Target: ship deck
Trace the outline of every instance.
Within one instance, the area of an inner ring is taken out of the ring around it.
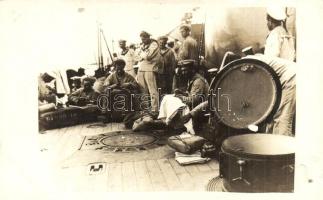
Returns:
[[[142,152],[134,153],[131,154],[131,159],[129,159],[129,153],[125,152],[118,152],[106,154],[94,151],[83,151],[80,154],[80,145],[84,142],[84,138],[88,136],[94,136],[106,133],[126,130],[123,124],[119,123],[109,123],[108,125],[94,128],[89,128],[89,124],[85,124],[44,131],[39,137],[41,152],[51,165],[58,187],[63,191],[101,191],[99,192],[108,191],[115,192],[134,191],[205,191],[207,183],[213,178],[218,176],[219,166],[218,161],[213,159],[203,164],[179,165],[175,158],[175,152],[170,154],[172,156],[160,156],[142,157]],[[103,170],[98,173],[90,173],[89,168],[90,164],[103,165]],[[155,150],[158,155],[158,148]]]

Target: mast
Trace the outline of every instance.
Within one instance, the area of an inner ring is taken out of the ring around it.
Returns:
[[[98,63],[97,63],[99,68],[101,69],[103,65],[102,60],[102,54],[101,39],[100,28],[100,24],[97,20],[97,32],[98,36],[97,34],[98,44]]]

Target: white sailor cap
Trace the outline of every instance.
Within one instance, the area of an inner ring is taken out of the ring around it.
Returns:
[[[277,20],[282,21],[280,20],[285,20],[287,16],[286,13],[286,8],[284,7],[277,7],[271,6],[273,7],[268,7],[267,10],[267,14],[274,19]]]

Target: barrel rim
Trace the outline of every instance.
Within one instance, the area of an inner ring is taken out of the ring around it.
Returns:
[[[282,135],[265,134],[249,133],[250,134],[245,134],[232,136],[225,139],[222,143],[221,148],[221,152],[226,154],[230,154],[232,156],[243,159],[254,159],[252,158],[261,159],[279,160],[282,159],[291,159],[295,160],[295,152],[286,153],[278,154],[263,154],[251,153],[239,151],[237,151],[228,147],[226,147],[225,143],[235,138],[244,137],[251,135],[255,135],[259,136],[264,135],[271,135],[275,137],[275,136],[284,137],[292,139],[293,137]]]
[[[263,66],[266,71],[271,75],[275,84],[276,93],[275,102],[271,109],[271,111],[262,117],[254,123],[254,125],[258,125],[268,120],[272,119],[279,106],[281,101],[282,89],[281,83],[279,78],[276,72],[267,64],[260,60],[252,58],[244,58],[236,60],[235,60],[231,62],[224,66],[224,68],[212,79],[209,90],[209,93],[210,99],[212,95],[210,91],[211,89],[216,88],[216,85],[219,85],[219,81],[221,81],[223,76],[230,70],[237,65],[243,64],[246,63],[250,63],[258,65]],[[234,126],[225,122],[217,111],[217,109],[215,109],[214,113],[217,119],[217,121],[229,127],[237,129],[248,129],[248,127]]]

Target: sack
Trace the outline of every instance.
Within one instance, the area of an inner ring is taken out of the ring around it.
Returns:
[[[176,136],[172,136],[168,138],[168,145],[177,151],[186,154],[191,154],[195,152],[200,149],[201,149],[202,145],[207,141],[205,139],[199,136],[193,135],[192,135],[189,137],[183,137],[183,135],[178,135]]]

